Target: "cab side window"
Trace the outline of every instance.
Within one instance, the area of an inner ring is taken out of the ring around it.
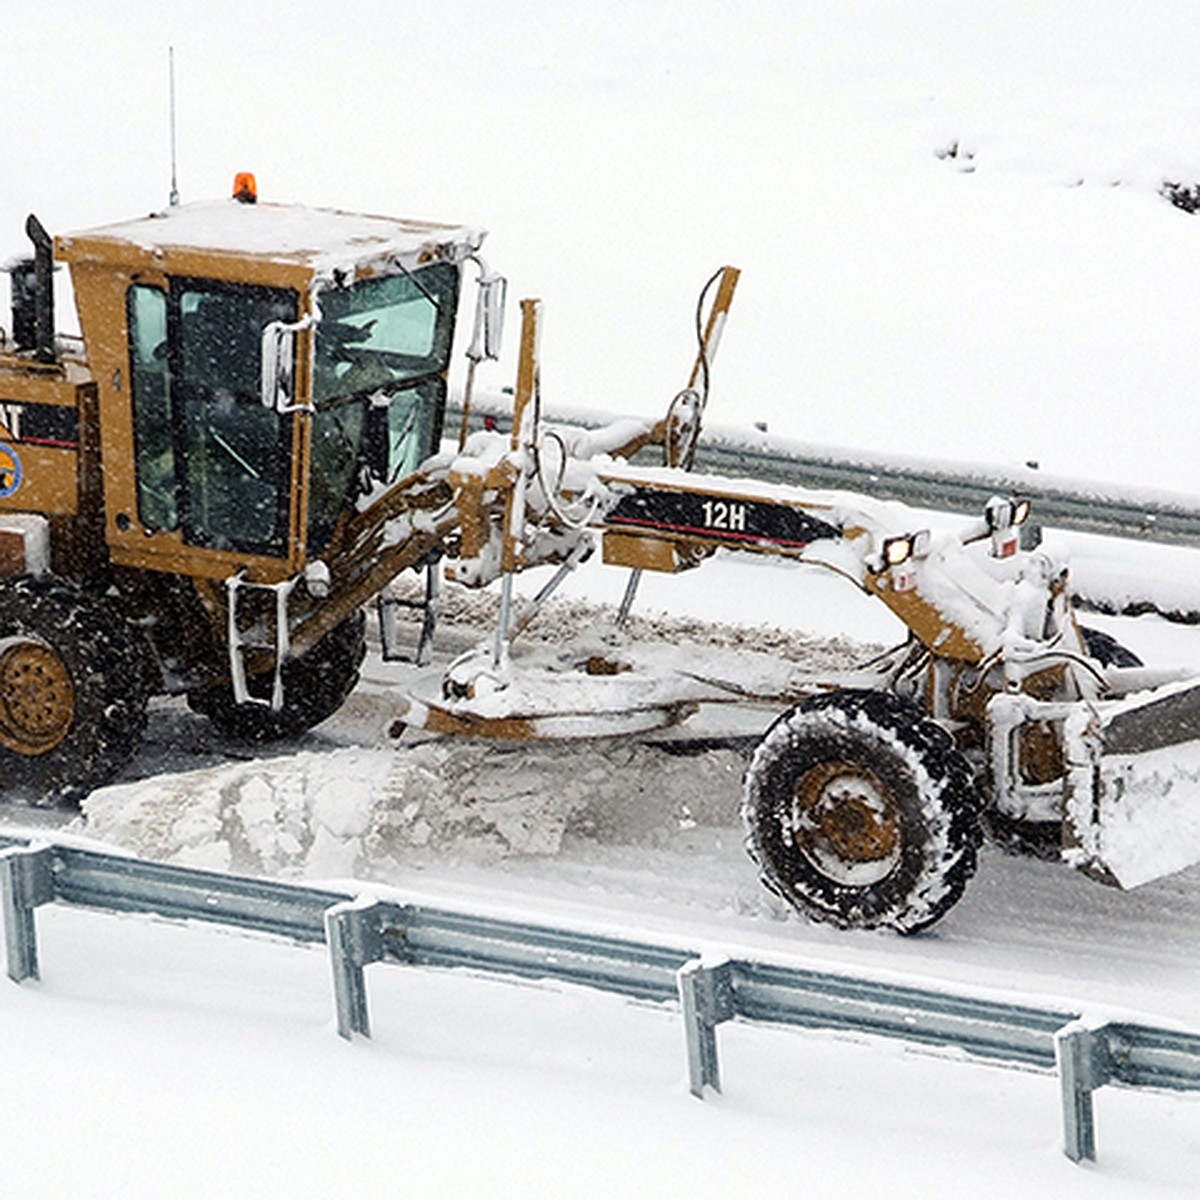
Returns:
[[[134,285],[127,294],[127,315],[129,335],[130,373],[139,520],[149,530],[174,530],[179,526],[174,438],[171,409],[169,362],[167,338],[167,296],[161,289],[152,286]]]
[[[294,321],[297,300],[293,293],[211,281],[173,279],[171,300],[177,307],[178,333],[174,400],[183,438],[184,536],[189,544],[282,555],[287,528],[287,488],[290,478],[291,420],[260,404],[262,328],[272,320]]]

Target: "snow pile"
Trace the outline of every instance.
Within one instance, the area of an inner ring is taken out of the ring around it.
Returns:
[[[736,815],[743,763],[732,750],[708,749],[684,756],[651,746],[623,743],[496,746],[462,741],[428,741],[391,750],[345,749],[194,770],[97,790],[83,803],[89,834],[147,858],[209,868],[286,877],[391,879],[397,871],[450,857],[483,864],[512,855],[554,855],[568,833],[610,841],[656,842],[697,821],[728,821]]]
[[[622,643],[671,644],[690,654],[692,646],[732,649],[787,659],[810,670],[845,670],[882,651],[885,642],[873,639],[876,630],[852,628],[841,633],[809,632],[797,627],[794,614],[798,595],[815,584],[831,585],[839,600],[853,604],[861,595],[852,584],[810,567],[721,550],[698,570],[677,575],[643,577],[638,606],[628,616]],[[518,653],[533,641],[558,646],[575,638],[615,635],[618,603],[596,599],[593,594],[607,586],[620,599],[629,574],[593,561],[583,565],[555,596],[534,613],[516,645]],[[440,595],[439,637],[443,641],[449,627],[467,627],[472,638],[488,638],[496,625],[499,606],[499,589],[471,589],[446,581]],[[422,601],[424,581],[407,573],[392,583],[391,594],[410,605]],[[768,611],[769,622],[755,624],[741,619],[755,614],[752,602],[764,593],[784,598],[781,611]],[[402,607],[398,616],[408,642],[415,647],[419,620]],[[538,590],[546,577],[533,572],[516,578],[516,592]],[[716,618],[693,611],[702,597],[719,600]],[[871,599],[866,605],[890,621],[881,606]],[[766,568],[767,576],[748,576],[747,571]],[[903,637],[888,629],[887,644]],[[524,621],[525,609],[519,607],[517,616]]]

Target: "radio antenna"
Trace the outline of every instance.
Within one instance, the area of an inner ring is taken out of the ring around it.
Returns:
[[[170,129],[171,176],[171,183],[169,197],[169,206],[179,206],[180,200],[177,182],[176,121],[176,101],[174,55],[174,50],[172,45],[169,49],[169,83]]]

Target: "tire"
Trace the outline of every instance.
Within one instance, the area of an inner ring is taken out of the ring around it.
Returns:
[[[906,934],[930,927],[956,903],[975,869],[980,840],[979,795],[968,764],[947,733],[912,704],[886,692],[841,691],[806,700],[777,720],[760,742],[745,776],[743,811],[750,853],[757,861],[765,884],[808,917],[843,928],[889,927]]]
[[[50,577],[24,577],[0,582],[0,763],[7,781],[45,803],[76,802],[117,774],[137,752],[144,732],[149,695],[147,661],[150,649],[109,598],[90,594],[70,582]]]
[[[303,656],[285,663],[282,673],[284,698],[282,708],[276,712],[261,704],[235,704],[231,687],[227,681],[188,693],[188,702],[192,709],[206,716],[215,727],[228,737],[251,743],[262,743],[296,736],[322,722],[339,709],[356,684],[365,651],[365,615],[360,610],[334,628]],[[247,680],[251,695],[268,697],[273,679],[268,673]]]
[[[1145,666],[1139,657],[1113,637],[1105,632],[1091,627],[1080,625],[1079,630],[1087,654],[1105,667],[1127,668]]]

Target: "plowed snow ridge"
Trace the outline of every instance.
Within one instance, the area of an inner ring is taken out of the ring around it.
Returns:
[[[343,711],[305,739],[247,760],[177,701],[154,707],[147,748],[125,780],[92,796],[82,817],[12,809],[9,821],[63,826],[153,857],[300,879],[359,879],[447,906],[515,914],[551,923],[573,923],[859,972],[868,971],[1003,995],[1051,999],[1104,1012],[1132,1012],[1195,1026],[1195,997],[1200,991],[1200,868],[1126,892],[1103,888],[1059,864],[1013,858],[987,847],[963,899],[930,934],[904,940],[888,933],[842,933],[805,922],[763,889],[744,850],[737,813],[742,762],[728,749],[681,754],[629,742],[516,749],[416,737],[390,738],[395,690],[412,677],[412,668],[382,663],[372,649],[360,685]],[[797,656],[810,665],[847,666],[870,656],[875,648],[799,637]],[[484,633],[491,597],[470,598],[483,607],[470,620],[447,599],[447,641],[461,648]],[[574,604],[556,606],[541,619],[555,632],[609,618],[612,613]],[[711,636],[760,648],[787,634],[720,627]],[[697,632],[692,621],[648,620],[650,629],[669,638]]]

